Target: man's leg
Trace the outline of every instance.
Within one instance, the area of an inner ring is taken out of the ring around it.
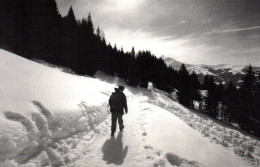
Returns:
[[[111,125],[111,134],[113,137],[114,132],[116,131],[117,121],[118,114],[116,112],[112,112],[111,117],[111,122],[112,120]]]
[[[119,129],[122,130],[124,129],[123,120],[122,116],[123,118],[123,114],[118,114],[118,119]]]

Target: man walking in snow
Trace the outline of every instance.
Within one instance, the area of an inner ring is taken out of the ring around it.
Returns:
[[[128,111],[127,104],[127,102],[125,94],[122,92],[124,91],[124,87],[122,86],[117,87],[119,88],[115,88],[115,92],[113,92],[109,99],[110,111],[112,114],[112,116],[111,121],[112,119],[111,128],[111,136],[114,136],[115,130],[116,132],[117,121],[118,119],[119,128],[121,132],[124,129],[123,120],[124,111],[126,115]]]

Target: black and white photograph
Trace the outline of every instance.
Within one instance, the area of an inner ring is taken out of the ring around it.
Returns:
[[[260,0],[0,0],[0,167],[260,167]]]

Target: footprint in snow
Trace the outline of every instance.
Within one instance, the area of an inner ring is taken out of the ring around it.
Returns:
[[[111,92],[107,91],[108,92],[100,92],[103,94],[107,96],[110,96]]]
[[[148,145],[144,146],[145,149],[148,149],[153,150],[153,147]]]
[[[31,102],[39,109],[40,113],[35,113],[31,116],[33,121],[30,120],[24,116],[22,114],[10,111],[5,112],[4,114],[7,119],[13,121],[20,123],[26,129],[27,133],[28,142],[29,143],[25,144],[25,147],[18,151],[16,156],[14,157],[15,161],[19,164],[24,164],[28,162],[39,155],[43,152],[47,153],[49,159],[48,163],[52,165],[53,166],[59,166],[64,165],[63,158],[59,156],[55,150],[54,151],[53,147],[58,147],[56,142],[53,140],[53,136],[56,129],[59,128],[59,124],[55,121],[54,121],[52,113],[47,109],[40,103],[41,102],[36,101]]]
[[[145,132],[141,134],[143,135],[141,136],[147,136],[147,133]]]
[[[168,161],[172,166],[183,167],[205,167],[205,165],[198,163],[200,162],[194,161],[190,161],[182,158],[175,154],[171,153],[167,153],[166,156],[166,158]]]

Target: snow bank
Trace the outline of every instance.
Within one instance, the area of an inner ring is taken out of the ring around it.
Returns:
[[[244,161],[231,152],[225,149],[219,145],[212,143],[190,127],[184,122],[167,111],[159,107],[147,103],[142,104],[143,111],[142,109],[142,114],[149,114],[149,117],[144,118],[142,122],[145,122],[144,128],[146,129],[148,146],[152,146],[152,149],[157,150],[162,150],[161,153],[164,152],[166,157],[160,160],[162,160],[176,166],[188,166],[189,163],[191,167],[192,166],[205,166],[214,167],[225,166],[229,166],[244,167],[249,165]],[[159,159],[155,160],[158,161]]]
[[[230,127],[222,123],[196,111],[192,111],[184,107],[180,104],[176,102],[172,101],[166,96],[164,92],[154,91],[152,96],[157,98],[150,98],[149,102],[156,105],[161,107],[172,113],[185,122],[189,126],[200,133],[205,137],[211,142],[222,146],[231,151],[235,154],[250,162],[254,166],[260,166],[260,143],[259,138],[251,136],[247,133],[241,131],[230,126]]]
[[[61,72],[61,69],[47,67],[2,50],[0,50],[0,76],[1,80],[0,91],[0,100],[1,104],[0,109],[0,166],[6,165],[9,166],[16,164],[28,164],[30,160],[44,153],[50,160],[50,164],[55,165],[63,164],[64,160],[59,159],[52,147],[56,147],[58,141],[83,131],[87,132],[92,130],[94,125],[100,123],[106,119],[108,112],[107,105],[108,97],[113,90],[114,85],[105,83],[89,77],[83,77]],[[14,161],[7,160],[12,158]]]

